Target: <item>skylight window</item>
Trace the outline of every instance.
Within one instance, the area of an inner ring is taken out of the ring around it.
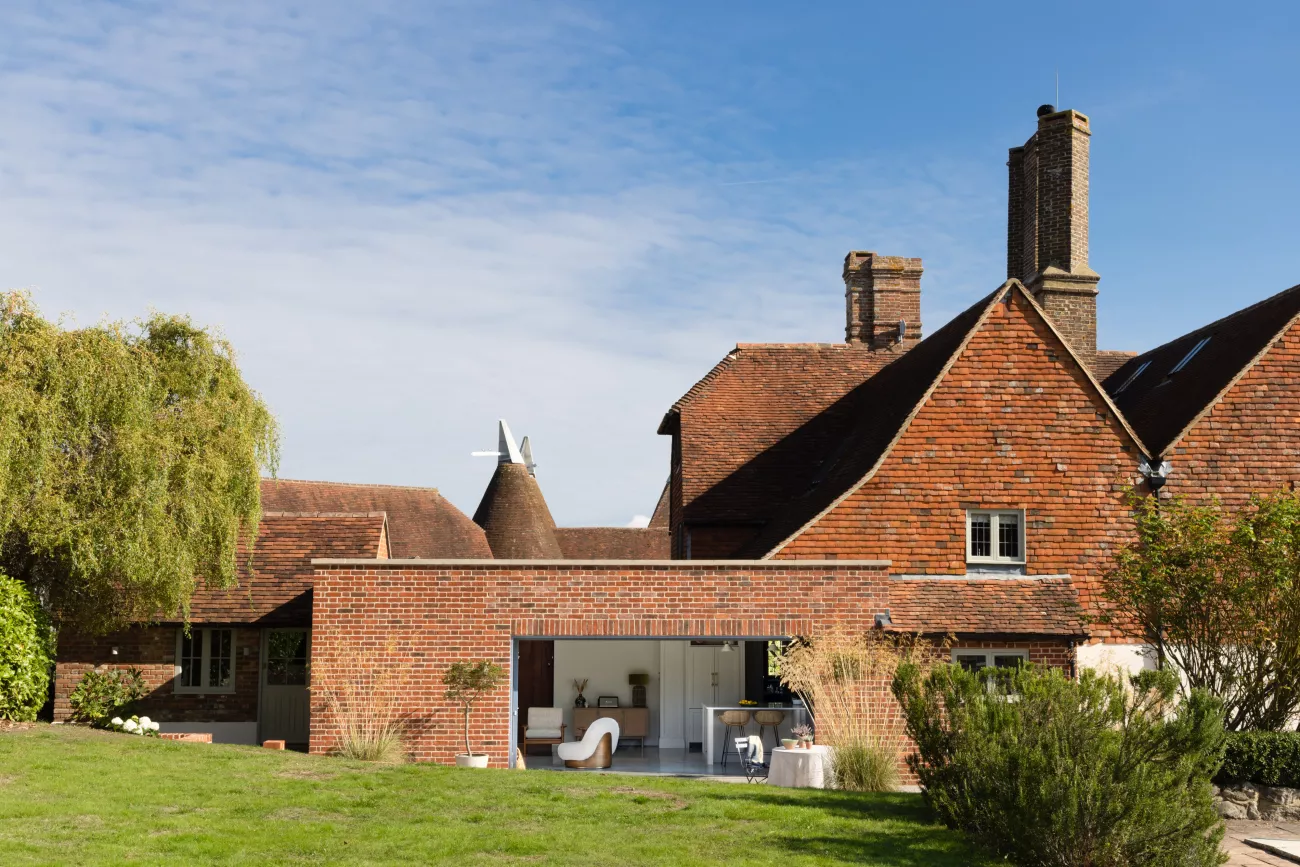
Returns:
[[[1152,361],[1148,360],[1144,362],[1116,389],[1115,394],[1123,393],[1150,365]]]
[[[1209,341],[1211,337],[1205,337],[1200,340],[1182,359],[1170,372],[1171,376],[1181,371],[1192,359]]]

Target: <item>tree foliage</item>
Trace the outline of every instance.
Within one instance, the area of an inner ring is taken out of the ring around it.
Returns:
[[[1148,497],[1133,498],[1138,540],[1118,552],[1114,565],[1103,580],[1103,591],[1114,607],[1107,620],[1136,628],[1154,648],[1161,667],[1171,664],[1182,673],[1185,688],[1203,688],[1223,700],[1228,730],[1282,730],[1300,710],[1300,497],[1290,491],[1255,497],[1247,508],[1231,515],[1217,503],[1198,505],[1179,498],[1163,501]]]
[[[915,665],[903,664],[894,680],[894,693],[903,708],[908,732],[918,749],[908,762],[921,781],[925,798],[947,825],[962,830],[984,847],[1015,864],[1054,867],[1211,867],[1227,859],[1218,852],[1223,829],[1212,803],[1210,781],[1222,758],[1224,736],[1219,702],[1201,689],[1176,703],[1177,679],[1169,670],[1143,672],[1128,684],[1086,668],[1077,681],[1054,669],[1022,668],[969,672],[956,665],[941,665],[926,675]]]
[[[38,600],[23,583],[0,574],[0,719],[32,721],[46,701],[54,651],[53,633]]]
[[[489,660],[475,661],[458,661],[452,664],[444,674],[445,698],[462,706],[464,723],[464,740],[467,754],[473,755],[471,746],[469,720],[473,705],[500,686],[505,678],[504,668]]]
[[[235,583],[238,544],[255,534],[260,515],[259,478],[263,470],[274,471],[278,453],[276,424],[264,403],[243,381],[228,343],[183,318],[156,314],[132,327],[118,323],[68,330],[42,318],[24,293],[0,295],[0,565],[37,591],[60,621],[98,632],[161,614],[185,613],[197,579],[220,588]]]

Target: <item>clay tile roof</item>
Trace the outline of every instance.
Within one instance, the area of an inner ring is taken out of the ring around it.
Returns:
[[[1202,411],[1211,406],[1232,382],[1247,370],[1300,313],[1300,286],[1296,286],[1131,359],[1107,378],[1103,384],[1122,413],[1155,455],[1162,455],[1172,447]],[[1206,341],[1177,373],[1174,369],[1202,340]]]
[[[1036,635],[1083,636],[1087,634],[1076,591],[1069,577],[1012,578],[893,578],[889,585],[889,610],[893,631],[926,634],[952,634],[989,633]]]
[[[852,425],[839,425],[840,437],[815,454],[822,459],[816,463],[807,458],[801,468],[800,488],[793,491],[783,510],[747,545],[741,556],[765,557],[863,479],[883,455],[919,403],[966,340],[989,306],[1004,292],[1004,286],[986,296],[845,396],[835,407]]]
[[[848,393],[877,371],[904,355],[897,352],[875,351],[861,344],[740,344],[674,404],[660,424],[661,435],[679,431],[683,462],[691,471],[683,478],[683,518],[689,522],[760,524],[806,483],[807,456],[821,454],[835,443],[852,423],[840,404]]]
[[[264,479],[261,486],[262,508],[269,512],[382,512],[387,513],[390,555],[395,558],[491,558],[492,553],[482,529],[433,488],[274,479]]]
[[[666,481],[660,496],[652,513],[650,522],[648,526],[652,528],[670,530],[670,508],[671,476]]]
[[[1137,352],[1114,350],[1098,350],[1095,359],[1092,370],[1094,377],[1099,381],[1103,381],[1132,358],[1136,357]]]
[[[190,617],[191,623],[255,624],[259,626],[311,626],[313,558],[376,558],[382,553],[385,519],[384,513],[324,513],[298,514],[269,512],[263,514],[250,572],[247,557],[240,555],[239,586],[226,590],[199,589],[192,598]]]
[[[474,515],[474,522],[482,527],[495,559],[562,559],[563,555],[556,534],[556,526],[538,484],[522,463],[499,463]]]
[[[661,528],[580,527],[556,528],[556,536],[565,559],[588,560],[671,560],[668,530]]]

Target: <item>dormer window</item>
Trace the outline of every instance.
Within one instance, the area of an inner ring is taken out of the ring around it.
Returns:
[[[972,510],[967,512],[967,562],[981,564],[1021,564],[1025,563],[1024,546],[1024,511],[996,510]]]

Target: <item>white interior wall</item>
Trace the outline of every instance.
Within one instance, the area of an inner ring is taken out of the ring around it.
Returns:
[[[682,641],[659,641],[661,679],[659,725],[659,747],[679,750],[686,748],[686,727],[687,709],[686,680],[687,648],[690,642]]]
[[[660,730],[661,644],[676,644],[681,642],[661,642],[657,640],[555,640],[554,693],[556,705],[564,708],[565,723],[569,727],[565,737],[572,740],[574,700],[577,694],[573,687],[573,680],[589,679],[584,695],[590,706],[595,706],[599,695],[618,695],[620,707],[632,707],[632,688],[628,683],[628,675],[633,672],[649,672],[650,682],[647,688],[647,703],[650,719],[650,733],[646,746],[659,746]]]

